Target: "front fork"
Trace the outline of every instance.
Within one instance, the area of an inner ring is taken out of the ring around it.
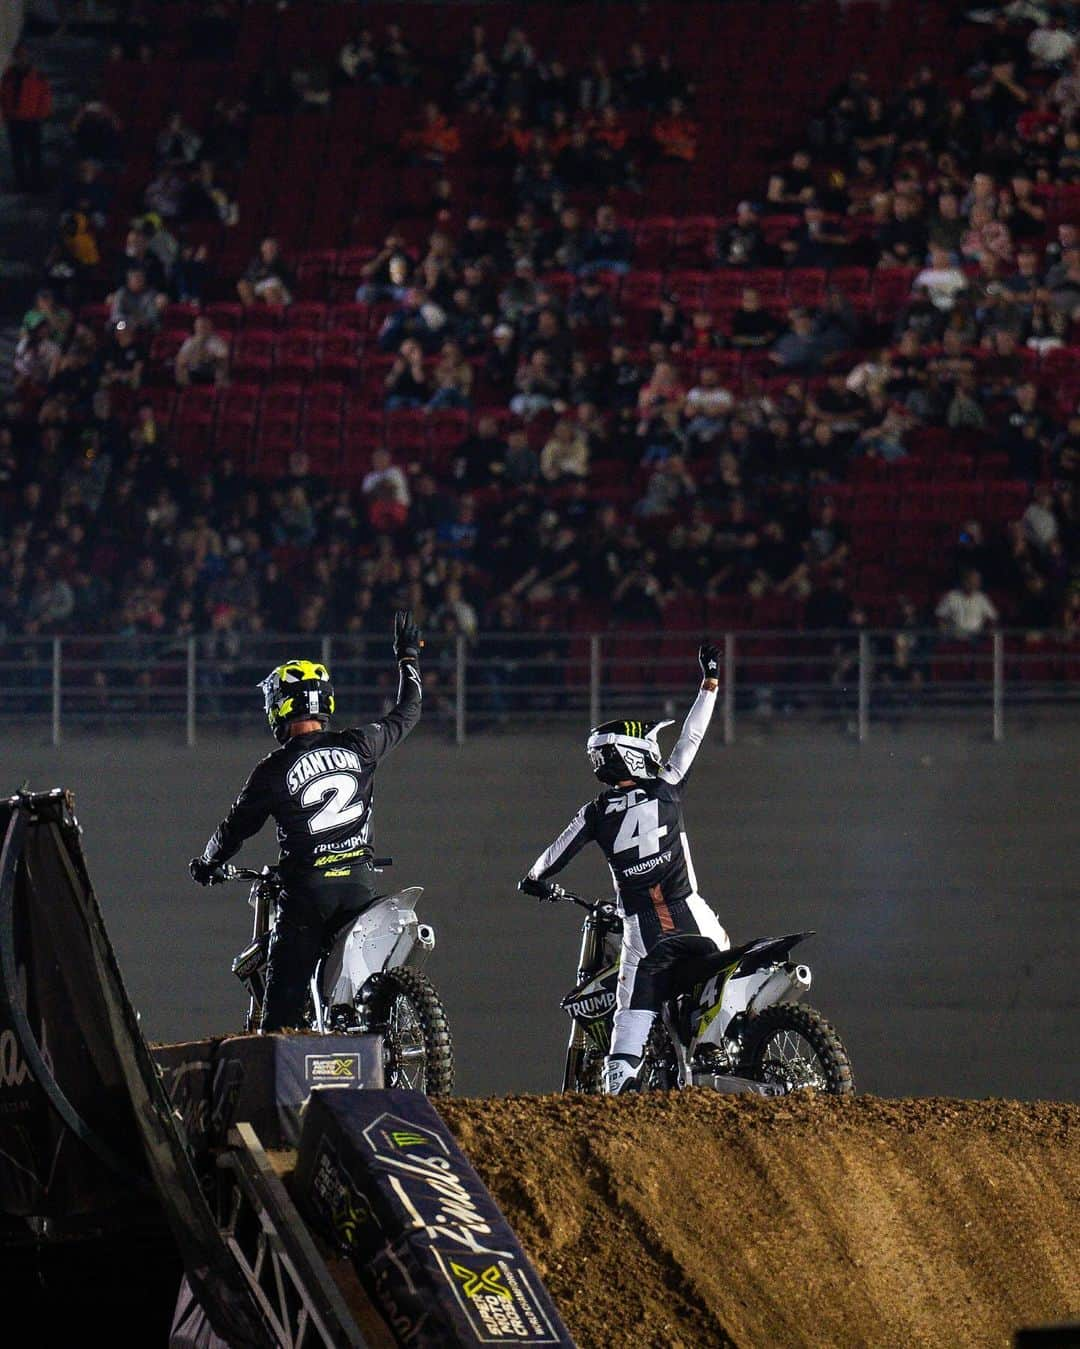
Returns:
[[[606,934],[601,921],[591,912],[583,922],[582,939],[576,983],[581,984],[599,968],[603,953]],[[562,1088],[563,1093],[577,1089],[588,1040],[586,1032],[575,1018],[572,1023],[568,1046]]]

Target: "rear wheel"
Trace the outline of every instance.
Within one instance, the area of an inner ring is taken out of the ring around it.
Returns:
[[[439,996],[430,980],[421,971],[399,966],[373,977],[374,990],[369,1001],[371,1027],[384,1036],[384,1073],[386,1086],[421,1091],[431,1095],[450,1094],[454,1080],[454,1061],[452,1041],[448,1020]]]
[[[786,1092],[810,1089],[837,1095],[854,1094],[853,1074],[846,1050],[836,1031],[816,1009],[798,1003],[769,1007],[749,1021],[744,1038],[744,1049],[739,1071],[756,1080],[782,1086]]]

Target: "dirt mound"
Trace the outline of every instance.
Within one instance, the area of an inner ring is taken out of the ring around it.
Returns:
[[[1016,1326],[1075,1318],[1080,1311],[1080,1106],[987,1101],[724,1097],[705,1090],[618,1100],[569,1096],[443,1101],[439,1108],[541,1271],[581,1349],[694,1349],[721,1346],[1007,1346]]]

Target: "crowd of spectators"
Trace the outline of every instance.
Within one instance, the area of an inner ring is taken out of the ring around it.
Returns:
[[[760,195],[725,214],[693,263],[698,280],[686,294],[642,262],[632,223],[606,196],[643,191],[657,162],[696,159],[695,86],[665,55],[631,44],[621,67],[537,51],[520,27],[496,50],[478,23],[453,72],[425,60],[421,33],[359,28],[330,69],[311,62],[218,103],[202,127],[171,114],[161,129],[140,215],[116,238],[108,175],[124,157],[125,126],[104,103],[88,102],[75,118],[63,227],[17,348],[15,392],[0,411],[0,635],[90,632],[201,635],[212,647],[258,631],[367,633],[406,603],[432,631],[466,634],[563,626],[572,611],[596,624],[657,626],[680,596],[740,597],[813,627],[942,625],[952,637],[975,637],[997,622],[1078,633],[1080,408],[1039,371],[1080,339],[1080,227],[1049,218],[1051,190],[1080,182],[1080,67],[1073,8],[1047,6],[1045,23],[993,11],[975,61],[963,70],[925,66],[896,87],[878,87],[860,69],[824,99],[800,146],[763,169]],[[272,479],[227,447],[193,463],[172,444],[152,390],[235,383],[229,337],[200,312],[176,353],[155,359],[154,339],[171,309],[227,292],[247,311],[297,304],[298,265],[268,236],[240,275],[223,278],[186,228],[197,221],[234,225],[241,211],[234,190],[254,112],[276,97],[315,117],[343,85],[369,83],[431,93],[395,151],[402,165],[431,171],[430,227],[420,245],[395,228],[375,240],[352,299],[385,315],[366,352],[383,360],[372,401],[390,413],[466,413],[459,443],[437,463],[377,447],[360,473],[320,474],[299,449]],[[847,481],[918,482],[927,432],[948,432],[967,466],[1030,484],[1031,497],[1002,528],[977,519],[946,521],[932,594],[893,571],[869,596],[842,503]],[[449,167],[480,116],[505,190],[502,215],[461,208]],[[760,285],[764,268],[794,278],[827,269],[804,302]],[[875,302],[865,271],[907,279],[891,307]],[[104,328],[79,321],[79,303],[105,297]]]

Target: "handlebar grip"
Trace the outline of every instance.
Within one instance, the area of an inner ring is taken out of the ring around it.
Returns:
[[[393,857],[372,857],[370,860],[373,868],[387,868],[393,865]]]

